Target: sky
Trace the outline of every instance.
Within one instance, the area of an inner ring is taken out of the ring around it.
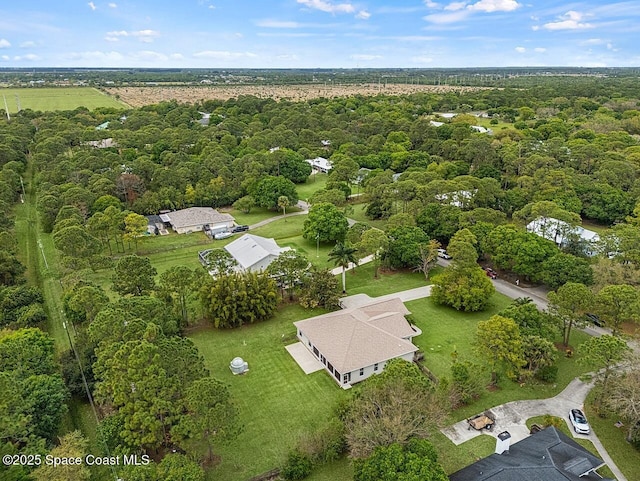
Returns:
[[[598,67],[640,67],[640,0],[613,2],[603,0],[570,1],[536,0],[228,0],[0,0],[0,67],[72,67],[239,68],[425,68],[563,66]]]

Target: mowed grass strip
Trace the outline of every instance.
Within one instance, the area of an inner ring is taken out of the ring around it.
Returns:
[[[107,95],[94,88],[86,87],[62,87],[58,88],[0,88],[0,94],[5,96],[10,114],[18,112],[18,102],[21,109],[30,109],[36,111],[54,111],[73,110],[80,107],[84,107],[90,110],[102,107],[120,109],[129,108],[126,104]],[[0,107],[4,109],[4,99]]]
[[[228,384],[239,409],[244,430],[236,440],[228,445],[217,447],[217,452],[221,457],[221,462],[210,474],[210,479],[243,480],[282,465],[288,452],[303,433],[317,429],[327,422],[337,401],[349,394],[339,388],[324,370],[308,375],[304,373],[285,349],[286,345],[296,342],[293,321],[318,315],[324,312],[320,310],[306,310],[295,304],[281,307],[273,319],[257,324],[230,330],[217,330],[211,327],[206,327],[189,335],[203,356],[212,376]],[[229,369],[229,362],[238,355],[249,363],[249,372],[241,376],[234,376]]]

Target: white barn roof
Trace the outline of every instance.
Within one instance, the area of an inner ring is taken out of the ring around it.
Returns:
[[[250,234],[244,234],[244,235],[223,247],[238,263],[241,268],[245,270],[249,269],[257,263],[270,256],[277,257],[280,253],[290,250],[290,247],[279,247],[273,238],[266,238]]]

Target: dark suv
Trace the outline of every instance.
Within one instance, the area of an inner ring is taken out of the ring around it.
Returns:
[[[585,318],[590,322],[599,327],[605,327],[606,323],[605,321],[600,318],[595,314],[591,313],[587,313],[586,315],[585,313]]]
[[[249,230],[249,226],[247,225],[237,225],[232,228],[231,232],[234,233],[244,232]]]

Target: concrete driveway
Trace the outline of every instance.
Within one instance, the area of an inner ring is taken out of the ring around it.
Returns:
[[[366,294],[358,294],[341,298],[340,301],[340,305],[344,308],[355,308],[367,305],[374,301],[381,301],[393,298],[399,298],[404,302],[429,297],[431,293],[431,285],[416,288],[377,297],[371,297]]]

